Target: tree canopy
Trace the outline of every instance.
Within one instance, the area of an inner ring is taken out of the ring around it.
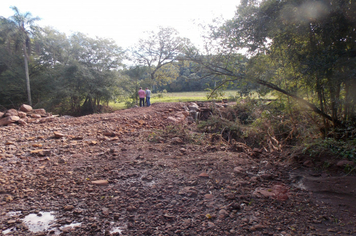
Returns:
[[[178,76],[178,71],[173,62],[177,60],[177,56],[181,54],[183,46],[189,44],[189,39],[178,37],[178,32],[172,28],[166,28],[160,27],[157,33],[153,31],[147,33],[147,37],[139,40],[137,47],[132,50],[133,55],[135,62],[148,67],[150,71],[150,75],[152,86],[160,84],[163,85],[177,78]]]
[[[188,59],[195,61],[206,74],[226,75],[225,82],[246,79],[280,92],[297,100],[334,124],[341,125],[342,121],[349,121],[355,118],[356,96],[350,91],[356,89],[355,72],[355,53],[356,43],[355,18],[356,4],[352,1],[335,1],[331,0],[317,1],[297,1],[293,0],[281,1],[268,0],[262,1],[246,0],[241,2],[234,18],[217,27],[212,26],[210,40],[218,42],[215,50],[209,50],[214,53],[187,50]],[[240,60],[236,53],[243,48],[249,49],[249,63]]]

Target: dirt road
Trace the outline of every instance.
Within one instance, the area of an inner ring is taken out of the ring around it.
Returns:
[[[290,163],[285,153],[269,153],[250,148],[234,151],[224,142],[212,143],[209,135],[195,132],[195,123],[182,129],[180,125],[184,120],[186,104],[182,103],[155,104],[148,108],[135,108],[108,114],[98,114],[81,117],[59,117],[48,123],[31,123],[26,126],[12,126],[0,127],[0,232],[5,235],[356,235],[356,212],[352,206],[355,202],[355,178],[350,175],[347,183],[342,178],[328,183],[326,179],[335,177],[325,174],[316,176],[313,169],[304,169]],[[327,185],[331,188],[320,188]]]

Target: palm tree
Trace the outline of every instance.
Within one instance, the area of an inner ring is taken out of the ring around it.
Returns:
[[[22,52],[24,59],[26,79],[26,85],[29,105],[33,106],[32,105],[31,96],[30,82],[28,66],[29,55],[31,54],[31,37],[37,32],[39,28],[33,24],[41,18],[37,17],[32,17],[31,13],[27,12],[24,14],[20,13],[17,7],[13,6],[14,7],[9,7],[16,13],[7,19],[1,19],[5,22],[4,26],[5,26],[3,30],[6,30],[6,42],[9,50],[13,50]]]

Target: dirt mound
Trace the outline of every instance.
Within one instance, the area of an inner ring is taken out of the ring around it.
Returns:
[[[185,103],[160,103],[148,107],[128,109],[106,114],[97,114],[80,117],[58,117],[47,123],[32,123],[25,126],[12,126],[0,127],[1,136],[0,157],[0,229],[4,235],[182,235],[344,235],[355,234],[355,210],[338,207],[326,201],[319,201],[311,190],[300,185],[306,170],[293,176],[290,167],[281,153],[270,153],[245,147],[232,149],[224,142],[211,142],[212,138],[207,135],[195,132],[194,123],[182,128],[188,116]],[[315,188],[317,181],[309,179],[304,184]],[[353,189],[343,193],[354,197]],[[339,187],[332,190],[341,192]],[[344,183],[340,180],[341,190]],[[236,147],[244,146],[236,143]]]

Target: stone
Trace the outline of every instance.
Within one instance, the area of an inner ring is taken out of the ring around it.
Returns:
[[[109,209],[104,207],[103,209],[102,207],[102,213],[105,215],[109,215]]]
[[[172,143],[175,144],[184,144],[183,140],[179,137],[175,137],[171,139]]]
[[[336,166],[341,167],[348,166],[346,165],[354,166],[355,163],[352,161],[345,160],[341,160],[337,162],[336,165]]]
[[[51,116],[47,117],[45,117],[40,119],[39,122],[41,123],[50,122],[54,121],[55,117]]]
[[[40,152],[39,153],[40,156],[49,156],[51,154],[51,150],[46,149],[44,150],[43,150]]]
[[[273,189],[269,189],[257,188],[252,194],[253,196],[260,197],[273,197],[275,195],[273,191],[271,190]]]
[[[180,120],[186,119],[185,118],[187,113],[183,112],[177,112],[175,115],[176,118]],[[189,116],[189,113],[188,114]]]
[[[1,119],[4,115],[4,113],[2,112],[0,112],[0,117]]]
[[[209,178],[209,175],[206,173],[204,172],[198,175],[200,176],[198,177],[203,178]]]
[[[32,110],[33,108],[29,105],[23,104],[22,104],[20,108],[20,111],[27,112],[33,111]]]
[[[10,195],[5,195],[4,200],[7,202],[13,201],[13,197]]]
[[[39,114],[31,114],[31,118],[40,118],[43,117]]]
[[[104,186],[109,184],[108,180],[97,180],[95,181],[91,181],[92,184],[100,186]]]
[[[180,151],[182,153],[186,153],[188,151],[184,148],[180,148],[179,152]]]
[[[179,191],[178,194],[180,195],[184,195],[190,197],[196,197],[198,193],[196,189],[192,187],[185,187]]]
[[[261,229],[267,228],[263,225],[261,224],[257,224],[255,225],[251,227],[250,226],[250,231],[263,230]]]
[[[103,135],[109,137],[114,137],[116,134],[114,132],[110,131],[105,131],[104,130]]]
[[[287,187],[283,185],[274,185],[272,188],[274,194],[274,198],[278,200],[283,201],[288,200],[289,198],[288,193],[289,195],[289,191]]]
[[[42,116],[47,116],[46,110],[44,109],[36,109],[32,110],[33,113],[38,114]]]
[[[81,158],[84,156],[81,154],[74,154],[73,153],[72,158]]]
[[[228,193],[224,195],[224,197],[230,200],[234,200],[236,197],[234,193]]]
[[[6,111],[5,116],[18,116],[18,111],[14,109],[10,109]]]
[[[0,126],[8,125],[12,123],[16,122],[21,119],[19,118],[21,117],[15,116],[9,116],[5,117],[1,119],[0,120]]]
[[[217,216],[221,219],[223,219],[227,217],[228,216],[228,212],[224,209],[221,209],[219,212],[219,216]]]
[[[188,105],[189,112],[190,111],[195,111],[199,110],[199,106],[195,103],[192,103]]]
[[[56,132],[54,132],[55,138],[60,138],[65,137],[65,135],[59,132],[54,131]]]
[[[168,118],[167,116],[167,120],[172,122],[175,123],[179,123],[179,120],[173,117],[169,116]]]
[[[204,197],[205,199],[210,200],[214,198],[215,197],[211,194],[205,194]]]
[[[92,146],[96,145],[97,143],[97,141],[93,140],[91,140],[88,144]]]
[[[131,212],[136,210],[137,208],[135,206],[131,205],[127,207],[127,211]]]
[[[213,222],[209,221],[208,223],[208,227],[211,228],[215,227],[215,224]]]
[[[65,211],[70,211],[74,209],[75,207],[72,205],[68,205],[64,206],[64,208]]]
[[[233,170],[234,173],[243,173],[244,171],[244,169],[242,167],[238,166],[239,167],[235,167]]]
[[[18,116],[21,118],[25,118],[27,115],[25,112],[19,111],[18,112]]]
[[[262,153],[262,150],[257,148],[253,148],[253,152],[260,153]]]
[[[41,156],[47,156],[51,154],[51,151],[49,150],[40,149],[36,150],[31,150],[30,153],[33,154],[37,154]]]

